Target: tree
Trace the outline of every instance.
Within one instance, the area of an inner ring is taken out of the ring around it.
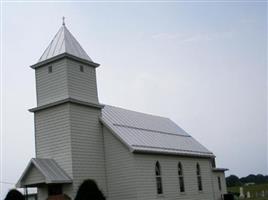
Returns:
[[[240,186],[242,185],[239,178],[238,177],[234,175],[230,175],[230,176],[226,178],[226,181],[227,187]]]

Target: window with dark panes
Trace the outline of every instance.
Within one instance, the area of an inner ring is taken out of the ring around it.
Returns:
[[[161,173],[161,167],[159,162],[157,161],[155,165],[155,170],[156,182],[157,190],[157,194],[163,194],[162,180]]]
[[[52,65],[48,66],[48,73],[52,73],[52,66],[50,66]]]
[[[183,168],[181,162],[179,162],[178,165],[178,172],[179,184],[180,192],[185,192],[184,180],[183,173]]]
[[[198,186],[198,190],[201,191],[203,190],[202,183],[201,172],[199,163],[197,163],[196,168],[197,180]]]
[[[219,176],[218,179],[218,186],[220,191],[222,189],[221,184],[221,180]]]
[[[80,65],[80,71],[83,72],[84,72],[84,66],[82,65]]]

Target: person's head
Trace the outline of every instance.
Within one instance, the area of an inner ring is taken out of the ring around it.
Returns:
[[[75,198],[75,200],[105,200],[105,198],[101,191],[99,189],[95,181],[93,180],[87,179],[89,180],[85,180],[80,186],[78,190],[77,194]]]
[[[13,190],[10,190],[7,194],[5,198],[5,200],[25,200],[25,199],[22,193],[15,189],[11,189]]]

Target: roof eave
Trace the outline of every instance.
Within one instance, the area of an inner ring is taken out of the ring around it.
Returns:
[[[212,171],[215,172],[222,172],[229,171],[229,169],[227,168],[213,168]]]
[[[25,186],[34,187],[41,184],[47,184],[60,183],[69,184],[67,183],[72,183],[72,179],[63,171],[66,178],[66,180],[61,179],[53,180],[49,179],[37,162],[36,159],[37,158],[32,158],[23,172],[23,173],[18,181],[15,186],[18,188],[25,187]],[[26,174],[31,166],[32,165],[34,165],[44,177],[44,181],[43,179],[42,181],[29,184],[23,184],[23,179]],[[60,169],[62,170],[61,167]]]
[[[53,180],[46,180],[46,182],[44,183],[49,184],[57,184],[59,183],[64,184],[71,183],[74,181],[70,180],[55,180],[57,181]]]
[[[43,105],[30,109],[28,110],[31,112],[35,112],[49,108],[55,106],[66,103],[72,103],[81,105],[95,108],[100,109],[101,109],[105,106],[101,104],[91,103],[79,100],[72,98],[65,98],[67,99],[63,99],[52,103],[50,103]]]
[[[206,154],[190,153],[174,152],[157,151],[155,150],[147,150],[135,149],[134,148],[133,153],[142,154],[146,154],[163,155],[174,155],[186,157],[190,157],[207,158],[215,158],[215,155],[213,154]]]
[[[19,179],[15,185],[18,189],[19,188],[22,186],[21,182],[23,178],[27,172],[31,165],[32,163],[33,165],[33,159],[31,159],[28,163],[25,169]]]
[[[72,55],[68,53],[64,53],[60,54],[51,58],[45,60],[37,63],[33,65],[29,66],[33,69],[36,69],[43,66],[51,63],[55,61],[59,60],[63,58],[68,58],[72,60],[78,61],[82,63],[93,67],[96,68],[100,66],[100,64],[94,62],[89,60],[83,59],[79,57]]]

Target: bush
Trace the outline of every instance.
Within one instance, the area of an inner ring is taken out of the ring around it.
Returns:
[[[75,198],[75,200],[105,200],[105,198],[101,191],[99,189],[95,181],[90,179],[86,180],[85,180],[80,186],[78,190],[77,194]]]
[[[24,196],[23,195],[22,193],[15,189],[13,189],[9,191],[6,196],[5,200],[25,200]]]

